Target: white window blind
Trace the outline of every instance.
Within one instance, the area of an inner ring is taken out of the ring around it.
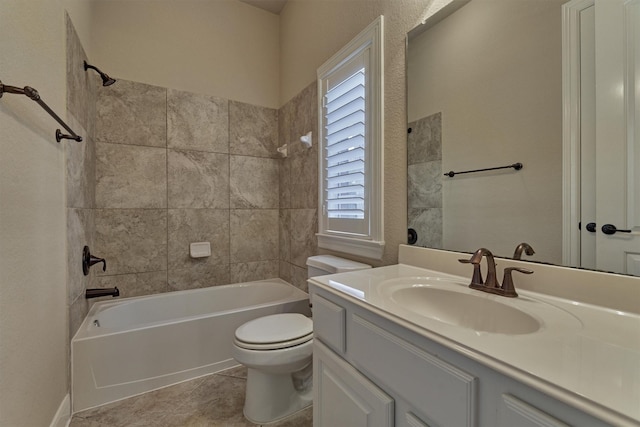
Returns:
[[[329,218],[341,218],[364,219],[365,213],[365,68],[361,68],[325,94],[326,146],[326,188],[327,214]]]
[[[319,152],[319,203],[322,210],[319,220],[318,245],[323,248],[380,259],[383,251],[383,170],[382,142],[383,128],[383,72],[382,68],[383,58],[383,17],[379,17],[359,35],[318,69],[319,111],[321,148]]]

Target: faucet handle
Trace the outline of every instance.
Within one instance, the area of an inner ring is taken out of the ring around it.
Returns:
[[[473,264],[474,268],[472,279],[470,285],[480,286],[484,286],[484,281],[482,275],[479,262],[472,261],[471,259],[459,259],[457,260],[461,263],[468,264]]]
[[[96,257],[90,253],[90,249],[88,246],[84,246],[83,250],[82,261],[83,272],[85,276],[89,274],[90,267],[97,263],[103,263],[103,271],[106,271],[106,259]]]
[[[504,296],[509,297],[517,297],[518,295],[516,292],[515,287],[513,283],[512,272],[515,271],[525,274],[533,274],[534,272],[528,269],[517,267],[509,267],[504,269],[504,273],[503,282],[501,288],[502,292],[500,293]]]

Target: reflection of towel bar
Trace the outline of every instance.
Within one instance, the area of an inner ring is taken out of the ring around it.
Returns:
[[[4,86],[0,80],[0,99],[4,93],[22,94],[35,101],[53,118],[68,131],[72,135],[64,135],[58,128],[55,133],[57,142],[59,142],[63,139],[72,139],[81,143],[82,137],[77,135],[54,111],[50,109],[48,105],[40,98],[38,91],[33,88],[28,86],[21,88],[5,85]]]
[[[516,170],[520,170],[523,168],[523,164],[518,162],[507,166],[505,166],[489,168],[482,169],[472,170],[457,172],[451,171],[447,173],[443,174],[446,176],[453,177],[458,174],[462,174],[479,172],[495,170],[502,169],[512,168]]]

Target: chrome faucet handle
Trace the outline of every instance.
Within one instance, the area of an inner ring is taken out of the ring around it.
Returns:
[[[501,295],[508,297],[517,297],[518,295],[515,289],[512,276],[512,272],[515,271],[525,274],[533,274],[534,272],[528,269],[516,267],[510,267],[504,269],[504,273],[503,282],[501,288]]]
[[[468,259],[461,259],[457,260],[461,263],[468,264],[473,264],[474,268],[473,274],[470,286],[472,285],[477,286],[483,286],[484,284],[479,262],[474,262]]]

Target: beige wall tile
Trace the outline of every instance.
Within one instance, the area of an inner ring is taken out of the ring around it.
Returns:
[[[124,144],[166,147],[166,89],[141,83],[124,80],[119,80],[116,84],[106,87],[99,87],[97,98],[96,137],[97,141]]]
[[[407,179],[408,197],[407,202],[408,208],[442,208],[442,181],[443,177],[441,160],[435,160],[426,162],[409,165],[407,169]]]
[[[158,271],[167,269],[167,209],[97,209],[95,213],[96,230],[95,245],[92,251],[96,256],[107,259],[107,270],[104,274],[101,269],[96,270],[96,275],[108,275],[132,273]]]
[[[207,209],[169,209],[168,214],[168,262],[169,270],[190,268],[195,265],[201,266],[205,264],[210,265],[221,265],[229,263],[229,210]],[[210,242],[212,255],[204,258],[190,258],[190,244],[195,242]]]
[[[162,293],[168,291],[167,278],[167,271],[155,271],[151,272],[105,276],[97,276],[94,280],[92,286],[96,288],[107,288],[118,287],[121,298],[148,295]],[[109,300],[110,296],[105,299]]]
[[[94,245],[95,223],[94,214],[94,210],[90,209],[67,209],[67,264],[68,304],[70,304],[80,296],[84,294],[85,289],[90,286],[90,277],[84,275],[82,267],[82,260],[83,248],[86,245],[93,249]]]
[[[276,150],[278,143],[278,111],[274,109],[252,105],[234,101],[229,101],[229,119],[230,153],[233,154],[276,158],[279,156]]]
[[[83,136],[83,141],[79,142],[71,140],[63,140],[65,154],[67,207],[80,208],[91,208],[95,207],[95,198],[96,176],[95,143],[84,127],[76,119],[72,113],[68,110],[67,121],[70,127],[79,135]]]
[[[280,209],[279,214],[279,259],[285,261],[290,262],[291,246],[291,209]]]
[[[441,113],[437,113],[409,123],[408,126],[412,131],[408,133],[407,140],[407,157],[409,165],[442,159],[442,122]]]
[[[225,154],[208,153],[204,152],[168,150],[168,201],[169,208],[214,208],[221,209],[229,207],[229,156]]]
[[[291,279],[290,283],[302,290],[308,293],[307,274],[307,269],[291,264]]]
[[[278,247],[279,234],[278,229],[278,210],[274,209],[263,209],[257,210],[253,209],[241,210],[232,209],[230,217],[231,230],[230,257],[231,263],[238,263],[254,261],[273,260],[278,259],[279,252]]]
[[[168,283],[170,291],[174,291],[200,288],[228,284],[229,282],[229,264],[213,265],[204,262],[200,263],[196,263],[185,269],[177,269],[169,270],[168,275]]]
[[[230,283],[240,283],[267,279],[276,278],[279,276],[279,260],[271,260],[267,261],[260,261],[230,264]]]
[[[229,101],[222,98],[169,89],[167,93],[167,139],[168,147],[212,152],[229,153]]]
[[[279,160],[279,207],[282,209],[291,207],[291,158],[285,158]]]
[[[291,280],[291,264],[287,261],[280,260],[279,263],[279,277],[283,280],[288,281],[286,282],[292,283]]]
[[[289,208],[318,208],[318,129],[317,88],[315,83],[308,86],[283,107],[288,113],[290,125],[289,136],[291,143],[289,160]],[[310,131],[313,135],[313,144],[311,148],[304,147],[300,142],[300,137]],[[286,135],[287,130],[281,130],[281,135]],[[287,197],[286,193],[283,197]]]
[[[312,147],[294,155],[291,161],[291,172],[290,170],[291,180],[291,208],[317,208],[318,204],[318,161],[317,146]]]
[[[291,123],[292,103],[288,101],[278,112],[278,141],[279,139],[278,146],[287,145],[288,150],[291,150],[291,144],[297,143],[291,139]],[[290,177],[291,157],[289,156],[286,158],[280,158],[280,178],[279,182],[280,200],[280,208],[290,208]]]
[[[167,208],[167,171],[166,149],[160,148],[118,144],[98,143],[96,147],[96,207],[101,208]]]
[[[291,245],[291,263],[299,267],[306,269],[306,259],[310,256],[317,255],[317,239],[315,234],[317,231],[317,211],[314,209],[292,209],[290,214],[291,216],[291,233],[290,237]]]
[[[317,146],[318,125],[317,90],[317,86],[315,82],[304,89],[289,102],[290,106],[290,122],[289,137],[292,142],[291,150],[292,156],[303,151],[308,150],[300,142],[300,137],[310,132],[313,132],[314,146]]]
[[[230,158],[230,184],[231,208],[278,208],[279,204],[279,160],[255,157],[239,156],[232,155]]]

